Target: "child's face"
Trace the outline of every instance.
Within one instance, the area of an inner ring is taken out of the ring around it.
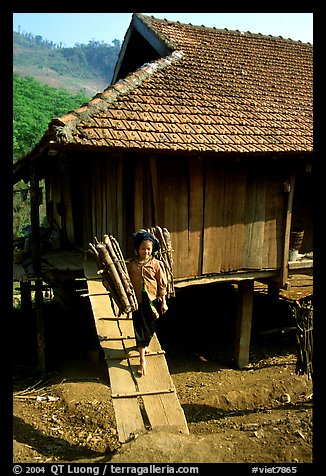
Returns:
[[[144,241],[140,244],[138,254],[139,252],[139,256],[141,259],[145,259],[148,257],[152,254],[153,246],[153,245],[152,241],[148,240]]]

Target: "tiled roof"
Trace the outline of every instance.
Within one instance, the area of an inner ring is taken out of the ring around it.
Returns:
[[[137,19],[150,29],[172,51],[170,55],[145,65],[96,96],[81,108],[51,122],[50,129],[55,135],[54,140],[61,143],[116,148],[211,152],[312,152],[312,73],[313,45],[271,36],[201,27],[136,15]]]

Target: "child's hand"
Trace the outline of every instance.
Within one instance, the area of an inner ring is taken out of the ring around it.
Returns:
[[[161,311],[162,315],[168,310],[168,306],[167,306],[166,302],[163,302],[162,300],[161,307]]]

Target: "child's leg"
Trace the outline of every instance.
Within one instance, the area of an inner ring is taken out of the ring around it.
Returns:
[[[138,350],[140,354],[140,368],[138,369],[138,373],[141,375],[145,375],[146,373],[146,361],[145,357],[146,353],[146,347],[140,347]]]

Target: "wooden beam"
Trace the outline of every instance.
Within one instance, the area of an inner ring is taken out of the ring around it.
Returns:
[[[115,84],[119,77],[119,73],[126,51],[131,35],[134,31],[134,27],[132,23],[129,26],[125,36],[124,41],[121,47],[121,49],[119,53],[117,62],[114,71],[113,76],[111,81],[111,85]]]
[[[238,297],[236,323],[236,329],[234,353],[235,362],[238,368],[241,369],[247,365],[249,361],[249,356],[250,342],[252,318],[254,283],[254,279],[239,282],[238,287]]]
[[[253,280],[271,279],[278,276],[280,270],[267,270],[257,271],[251,270],[253,271],[244,271],[229,273],[223,273],[193,278],[175,278],[174,282],[175,288],[179,289],[185,287],[192,285],[203,284],[208,284],[218,282],[220,283],[223,282],[235,283],[252,279]]]

